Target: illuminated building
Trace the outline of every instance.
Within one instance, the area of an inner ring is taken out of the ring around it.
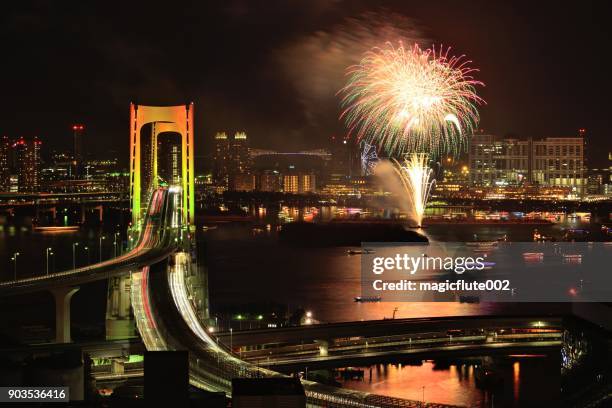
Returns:
[[[214,138],[213,168],[213,183],[218,186],[228,188],[229,163],[230,157],[229,140],[227,134],[224,132],[218,132]]]
[[[477,134],[472,136],[469,146],[469,173],[471,183],[483,186],[506,185],[510,184],[515,185],[519,184],[527,180],[529,171],[529,149],[530,142],[511,138],[500,138],[494,135]]]
[[[85,127],[81,124],[75,124],[72,126],[73,134],[73,168],[72,173],[73,177],[78,178],[82,176],[83,170],[84,153],[83,146],[83,135]]]
[[[277,192],[281,190],[280,175],[278,171],[274,170],[268,170],[261,173],[258,178],[257,190],[265,192]]]
[[[548,138],[536,141],[533,141],[532,154],[532,181],[538,184],[547,186],[570,187],[575,190],[577,194],[581,194],[585,192],[585,141],[583,136],[577,137],[562,137]]]
[[[9,163],[10,149],[10,142],[8,137],[4,136],[0,140],[0,191],[9,191],[10,185],[10,167]]]
[[[283,182],[283,190],[285,193],[296,194],[301,194],[314,193],[316,190],[316,176],[312,173],[295,173],[291,174],[286,174],[282,176]]]
[[[38,191],[40,186],[40,169],[41,159],[40,155],[41,141],[36,137],[29,139],[21,137],[13,145],[15,161],[15,166],[18,182],[18,190],[21,192],[27,192]]]
[[[255,180],[255,174],[245,173],[243,174],[237,174],[233,176],[233,186],[232,190],[237,191],[251,191],[255,190],[256,185]]]
[[[502,138],[492,135],[477,134],[472,136],[469,145],[469,176],[471,184],[484,187],[501,186],[517,186],[529,183],[544,187],[564,187],[579,195],[585,193],[585,166],[584,157],[585,141],[582,134],[577,137],[552,137],[536,140],[532,139],[522,140],[511,138]]]
[[[233,138],[229,140],[230,150],[228,172],[228,187],[232,190],[238,191],[241,188],[245,187],[244,182],[247,180],[254,179],[251,174],[251,165],[249,151],[249,141],[245,132],[236,132]],[[251,189],[254,189],[254,181]]]
[[[236,132],[231,138],[224,132],[220,132],[216,134],[214,142],[214,158],[213,181],[218,187],[222,187],[231,190],[239,190],[245,187],[245,182],[251,179],[251,160],[249,152],[249,141],[246,132]],[[252,189],[254,189],[254,183]]]
[[[336,183],[344,181],[352,176],[353,172],[353,167],[355,163],[360,163],[358,156],[358,152],[353,151],[353,143],[350,143],[347,138],[340,138],[332,137],[332,144],[331,151],[332,159],[329,165],[328,174],[328,182],[332,183]],[[361,174],[361,170],[360,170],[354,174]]]
[[[299,176],[296,174],[289,174],[283,176],[283,190],[285,193],[289,193],[296,194],[299,192]]]
[[[604,193],[604,175],[600,173],[590,174],[587,178],[586,190],[587,194],[592,195],[599,195]]]
[[[158,145],[157,149],[158,159],[158,175],[159,181],[164,183],[167,185],[181,185],[181,159],[181,141],[178,135],[168,132],[158,135],[157,141]]]

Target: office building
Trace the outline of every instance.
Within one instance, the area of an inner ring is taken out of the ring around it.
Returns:
[[[0,138],[0,191],[9,191],[10,187],[10,178],[11,174],[10,169],[10,142],[8,137],[4,136]]]
[[[241,173],[233,176],[233,182],[232,191],[251,191],[255,190],[256,186],[256,178],[254,174],[246,173]]]
[[[257,190],[265,192],[277,192],[281,190],[281,177],[279,172],[275,170],[267,170],[260,173],[258,179]]]
[[[159,182],[168,185],[181,185],[182,157],[181,142],[180,135],[174,133],[167,132],[163,133],[160,133],[157,138],[157,164],[157,173]]]
[[[550,138],[534,141],[531,151],[532,156],[531,165],[531,181],[539,185],[561,187],[571,187],[577,194],[581,194],[585,193],[585,179],[586,175],[585,154],[585,142],[583,137],[558,137]]]
[[[218,132],[214,138],[213,168],[213,183],[218,186],[227,188],[228,184],[228,178],[230,154],[228,135],[224,132]]]
[[[314,193],[316,190],[316,176],[312,173],[291,173],[282,175],[283,183],[283,190],[285,193],[296,194],[303,194]]]
[[[229,136],[224,132],[220,132],[215,135],[214,143],[213,166],[213,181],[215,185],[231,190],[239,190],[245,187],[245,180],[251,179],[251,159],[249,153],[249,141],[246,132],[236,132],[233,136]],[[254,184],[251,189],[254,189]]]
[[[27,139],[22,137],[12,144],[15,162],[15,170],[18,182],[18,191],[23,192],[27,192],[38,191],[40,186],[40,172],[41,158],[40,154],[41,142],[37,137]]]
[[[85,156],[84,151],[83,136],[85,127],[81,124],[75,124],[72,126],[73,134],[73,166],[72,173],[74,178],[79,178],[82,176],[84,169],[84,158]]]
[[[472,185],[483,186],[516,186],[530,184],[545,187],[559,187],[566,188],[576,194],[585,194],[585,163],[584,159],[585,141],[584,136],[572,137],[552,137],[541,139],[530,139],[524,140],[513,138],[504,138],[493,135],[477,134],[471,137],[469,145],[469,180]]]

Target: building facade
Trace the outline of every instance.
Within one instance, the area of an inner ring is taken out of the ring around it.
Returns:
[[[526,183],[546,187],[562,187],[570,189],[577,194],[585,194],[585,173],[586,169],[584,159],[585,141],[583,136],[575,137],[552,137],[536,140],[532,139],[522,140],[514,138],[504,138],[493,135],[476,134],[471,137],[469,145],[469,180],[472,185],[483,186],[518,186]]]
[[[213,183],[218,186],[231,190],[239,190],[245,187],[244,181],[251,178],[251,160],[249,152],[249,141],[246,132],[236,132],[233,136],[229,136],[224,132],[220,132],[215,135],[214,143],[213,166]],[[254,183],[251,189],[255,188]]]
[[[15,164],[15,171],[17,176],[19,192],[29,192],[38,191],[40,187],[40,174],[41,160],[40,151],[42,142],[36,137],[27,139],[21,136],[13,145]]]
[[[222,186],[227,188],[228,184],[229,163],[230,159],[229,139],[225,132],[218,132],[214,138],[213,167],[213,183],[218,186]]]
[[[260,173],[258,178],[257,189],[258,191],[267,192],[277,192],[281,191],[281,177],[279,172],[275,170],[267,170]]]
[[[315,174],[311,173],[290,173],[282,175],[283,183],[283,190],[285,193],[296,194],[301,194],[316,193],[316,178]]]
[[[10,142],[8,137],[4,136],[0,138],[0,191],[9,191],[10,187],[10,178],[11,174],[10,167]]]

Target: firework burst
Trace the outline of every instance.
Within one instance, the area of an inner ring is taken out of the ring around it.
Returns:
[[[433,176],[433,171],[428,164],[428,158],[426,154],[418,153],[411,153],[403,163],[395,160],[393,168],[399,178],[406,197],[409,200],[411,208],[411,218],[416,222],[418,227],[421,227],[426,206],[428,200],[431,192],[435,184],[435,179]]]
[[[381,146],[389,155],[401,155],[411,152],[423,152],[435,156],[448,153],[457,154],[465,145],[466,137],[477,125],[479,117],[476,107],[485,101],[476,94],[476,86],[485,85],[471,76],[478,70],[469,67],[470,62],[463,57],[449,56],[450,48],[445,50],[432,48],[423,50],[416,44],[410,48],[404,48],[401,42],[397,48],[388,42],[384,48],[375,48],[366,53],[360,64],[348,69],[349,81],[341,91],[343,111],[341,116],[345,121],[351,133],[361,140]]]

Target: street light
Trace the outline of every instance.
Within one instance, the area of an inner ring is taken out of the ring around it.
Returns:
[[[21,254],[18,252],[16,252],[11,259],[14,263],[14,279],[16,282],[17,278],[17,257]]]
[[[117,257],[117,238],[120,234],[119,232],[115,232],[114,235],[114,257]]]
[[[87,253],[87,265],[89,265],[91,263],[90,258],[90,252],[88,246],[85,246],[84,249]]]
[[[423,394],[422,398],[423,406],[425,406],[425,386],[423,386],[422,389]]]
[[[101,236],[99,239],[99,262],[102,262],[102,241],[106,239],[106,237],[105,236]]]
[[[75,243],[73,243],[72,246],[73,264],[73,269],[76,269],[76,257],[75,248],[80,244],[77,242]]]
[[[229,332],[230,330],[230,348],[232,354],[233,352],[233,330],[230,326]]]
[[[46,255],[46,273],[48,276],[49,272],[49,258],[50,252],[52,255],[52,248],[49,247],[45,249]]]

